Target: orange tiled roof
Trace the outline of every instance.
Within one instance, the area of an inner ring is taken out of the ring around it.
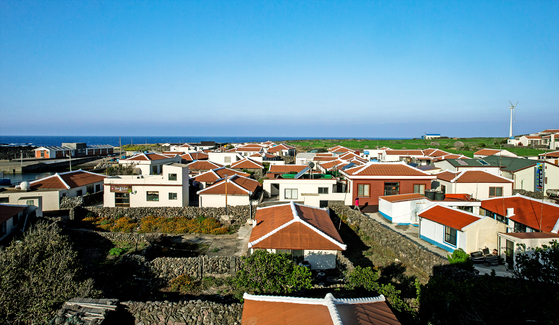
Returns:
[[[400,202],[413,200],[422,199],[426,199],[426,196],[423,195],[418,193],[412,193],[408,194],[403,194],[387,196],[383,196],[379,197],[386,201],[391,202]]]
[[[132,161],[150,161],[166,159],[170,158],[179,153],[177,152],[173,154],[173,156],[166,155],[154,153],[146,153],[148,154],[141,153],[127,159],[123,159],[121,160]]]
[[[329,161],[336,160],[339,158],[332,156],[329,157],[325,156],[315,156],[314,158],[313,156],[313,161]]]
[[[240,169],[263,169],[264,167],[263,165],[249,158],[245,158],[245,159],[235,162],[231,164],[231,168]]]
[[[559,235],[557,234],[546,232],[532,232],[528,233],[506,233],[506,235],[517,238],[522,239],[532,239],[551,238],[549,239],[559,238]]]
[[[409,156],[424,156],[423,151],[421,150],[386,150],[386,155],[390,155]]]
[[[269,171],[267,172],[272,173],[284,173],[297,172],[297,173],[301,171],[308,166],[304,165],[295,165],[290,164],[286,165],[271,165]]]
[[[282,150],[286,150],[295,149],[295,147],[292,147],[284,144],[280,144],[280,145],[275,146],[268,149],[267,151],[271,153],[273,153],[278,152]]]
[[[226,180],[222,179],[211,186],[205,189],[198,191],[198,194],[217,194],[221,195],[226,193],[226,190],[228,195],[249,195],[262,185],[258,181],[244,177],[235,175]]]
[[[188,164],[189,170],[209,170],[219,168],[225,166],[210,161],[204,160],[198,160]]]
[[[397,163],[369,163],[364,166],[359,166],[348,169],[344,171],[347,175],[352,176],[433,176],[405,164]]]
[[[26,206],[20,206],[4,204],[0,204],[0,224],[4,223],[5,222],[22,211],[23,211],[28,207]]]
[[[245,294],[242,320],[242,325],[277,325],[294,324],[317,325],[327,325],[334,324],[333,318],[344,324],[373,325],[396,325],[400,323],[385,301],[384,297],[362,297],[354,299],[337,299],[331,294],[327,294],[325,298],[308,298],[273,296],[261,296]]]
[[[335,147],[327,149],[330,152],[351,152],[354,151],[350,149],[342,146],[335,146]]]
[[[335,155],[332,153],[316,153],[315,157],[316,156],[331,157]]]
[[[421,217],[427,219],[452,228],[460,230],[476,221],[481,220],[481,218],[475,216],[469,213],[464,212],[460,210],[446,207],[440,205],[436,205],[432,207],[425,210],[418,215]]]
[[[509,219],[527,226],[534,229],[546,232],[552,232],[557,233],[557,230],[553,231],[555,229],[559,219],[559,206],[554,204],[543,203],[540,201],[519,195],[510,197],[496,198],[482,200],[481,207],[485,209],[503,216],[507,216],[507,208],[514,208],[514,215]]]
[[[436,157],[448,155],[451,153],[438,149],[428,148],[430,149],[427,149],[423,150],[424,154],[431,157]]]
[[[227,176],[237,175],[245,177],[249,177],[249,174],[245,173],[232,169],[223,167],[211,170],[194,177],[193,176],[193,180],[200,182],[206,182],[204,183],[214,182]]]
[[[42,179],[31,182],[30,184],[33,189],[68,189],[83,186],[100,182],[102,182],[107,176],[85,171],[79,170],[77,171],[67,172],[53,175]]]
[[[545,154],[540,154],[539,156],[543,158],[543,157],[558,158],[559,158],[559,151],[555,151],[553,152],[549,152]]]
[[[468,171],[464,171],[460,173],[456,176],[455,183],[513,183],[513,180],[507,179],[503,177],[500,177],[482,170],[470,170]]]
[[[441,172],[434,174],[437,178],[448,182],[452,181],[459,173],[457,173],[449,171],[444,171],[442,172]]]
[[[474,153],[474,155],[480,155],[489,156],[494,155],[500,152],[499,150],[493,149],[482,149]]]
[[[305,250],[345,250],[346,248],[341,238],[331,220],[327,211],[322,209],[300,205],[292,202],[288,204],[258,209],[255,217],[257,224],[253,229],[249,241],[249,247],[257,248],[278,249]]]

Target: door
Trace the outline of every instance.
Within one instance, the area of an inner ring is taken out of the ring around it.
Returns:
[[[506,262],[508,265],[509,269],[512,269],[514,266],[514,242],[507,240],[506,241]]]

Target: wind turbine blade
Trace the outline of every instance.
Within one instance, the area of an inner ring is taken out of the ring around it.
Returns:
[[[510,104],[513,108],[514,106],[510,100],[509,101]]]

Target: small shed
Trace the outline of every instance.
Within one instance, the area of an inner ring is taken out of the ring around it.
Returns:
[[[395,224],[402,225],[419,225],[419,220],[418,213],[423,210],[428,206],[430,201],[423,195],[418,193],[412,193],[410,194],[404,194],[379,197],[379,213],[386,219]]]

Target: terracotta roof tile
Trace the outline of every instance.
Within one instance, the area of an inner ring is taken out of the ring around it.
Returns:
[[[107,176],[102,175],[94,173],[79,170],[77,171],[67,172],[50,176],[42,179],[31,182],[30,184],[33,189],[65,189],[78,187],[96,183],[103,181]]]
[[[386,150],[386,155],[390,155],[407,156],[424,156],[422,150]]]
[[[188,166],[190,171],[195,170],[209,170],[219,168],[224,166],[210,161],[202,160],[198,160],[186,165]]]
[[[289,303],[273,302],[245,300],[243,308],[242,321],[242,325],[279,325],[294,324],[317,325],[333,325],[327,306],[321,305],[316,305]]]
[[[14,216],[23,211],[27,208],[27,206],[23,206],[23,207],[19,206],[3,204],[0,204],[0,224],[4,223],[5,222]]]
[[[241,172],[233,169],[223,167],[221,168],[213,169],[198,175],[192,178],[194,180],[198,182],[211,183],[215,182],[218,180],[227,176],[237,175],[241,176],[246,177],[250,176],[250,174]]]
[[[431,176],[431,175],[412,167],[405,164],[397,163],[370,163],[364,166],[359,166],[348,169],[343,172],[347,173],[350,176]]]
[[[273,153],[278,152],[282,150],[286,150],[295,149],[295,147],[292,147],[284,144],[280,144],[280,145],[275,146],[268,149],[267,151]]]
[[[414,200],[421,199],[426,199],[426,196],[423,195],[418,193],[412,193],[408,194],[403,194],[387,196],[384,196],[378,197],[386,201],[391,202],[401,202]]]
[[[301,171],[308,166],[304,165],[295,165],[290,164],[286,165],[271,165],[269,171],[267,172],[272,173],[284,173],[297,172],[297,173]]]
[[[518,222],[536,230],[540,230],[540,223],[541,225],[541,231],[548,232],[552,232],[559,218],[559,206],[552,204],[545,203],[518,195],[510,197],[497,198],[482,200],[481,207],[485,209],[503,216],[507,216],[507,208],[514,208],[514,215],[508,219]]]
[[[231,168],[240,169],[263,169],[264,167],[263,165],[249,158],[245,158],[245,159],[235,162],[231,164]]]
[[[460,183],[513,183],[513,180],[508,179],[494,175],[485,171],[477,170],[468,170],[470,171],[465,171],[457,175],[457,177],[453,182]]]
[[[425,210],[418,215],[421,217],[427,219],[452,228],[459,230],[461,230],[465,227],[481,219],[469,213],[463,212],[457,209],[450,208],[438,205],[432,207]]]
[[[499,150],[493,149],[482,149],[474,153],[474,155],[480,155],[489,156],[494,155],[500,152]]]
[[[556,234],[548,232],[532,232],[528,233],[506,233],[506,235],[517,238],[522,239],[539,239],[546,238],[555,239],[559,238],[559,234]]]
[[[439,173],[434,174],[437,178],[448,182],[452,181],[459,173],[458,172],[444,171]]]
[[[228,195],[249,195],[249,191],[253,192],[262,185],[258,181],[244,177],[235,175],[226,180],[224,179],[217,182],[211,186],[205,189],[198,191],[199,194],[216,194],[221,195],[226,193],[226,189]]]

